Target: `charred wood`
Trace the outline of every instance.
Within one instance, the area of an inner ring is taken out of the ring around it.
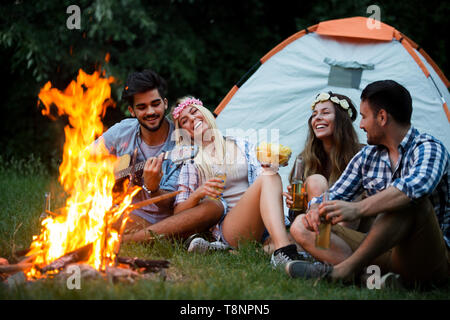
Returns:
[[[40,269],[41,273],[45,273],[52,270],[59,270],[72,263],[80,262],[86,260],[89,256],[92,249],[92,243],[84,246],[78,249],[66,254],[63,256],[55,260],[48,265]]]

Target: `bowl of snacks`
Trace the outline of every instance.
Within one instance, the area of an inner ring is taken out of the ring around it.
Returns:
[[[287,166],[292,153],[291,147],[284,146],[280,144],[274,143],[261,142],[256,149],[257,158],[261,165],[266,168],[268,167],[275,168]]]

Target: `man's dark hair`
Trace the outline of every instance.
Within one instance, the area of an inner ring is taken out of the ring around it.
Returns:
[[[145,92],[150,90],[157,89],[162,99],[166,98],[167,90],[167,84],[165,80],[155,72],[149,69],[147,69],[141,72],[134,72],[129,75],[126,81],[122,95],[122,99],[125,99],[129,105],[133,106],[135,94]]]
[[[376,116],[379,110],[383,109],[394,118],[396,122],[407,125],[411,123],[412,105],[412,99],[408,90],[398,83],[392,80],[383,80],[379,81],[376,81],[367,85],[361,94],[361,101],[367,101]]]

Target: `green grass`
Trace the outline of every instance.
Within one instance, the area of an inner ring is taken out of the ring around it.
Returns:
[[[81,290],[69,290],[64,282],[48,279],[31,282],[12,288],[0,285],[0,300],[5,299],[159,299],[168,300],[191,299],[197,300],[210,299],[215,300],[254,299],[258,300],[353,299],[361,300],[374,299],[450,299],[450,287],[436,289],[429,291],[383,290],[371,290],[355,285],[332,284],[322,281],[291,279],[283,272],[272,270],[269,262],[270,257],[264,253],[260,245],[255,243],[245,243],[239,251],[213,253],[204,255],[187,253],[180,242],[160,240],[152,244],[129,244],[122,246],[120,256],[135,256],[148,259],[166,259],[170,261],[170,268],[166,270],[166,277],[156,274],[150,279],[140,280],[133,283],[113,283],[107,280],[81,280]],[[58,198],[52,204],[53,208],[62,205],[64,197],[55,177],[48,176],[44,169],[34,170],[32,164],[25,174],[16,174],[17,170],[6,169],[0,165],[0,256],[10,258],[13,250],[26,249],[31,242],[32,235],[39,233],[39,216],[42,211],[45,191],[52,191],[53,199]]]

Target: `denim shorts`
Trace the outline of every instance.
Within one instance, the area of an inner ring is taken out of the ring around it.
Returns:
[[[213,236],[217,239],[215,240],[220,241],[225,244],[233,248],[226,240],[224,236],[223,237],[222,225],[225,217],[229,210],[228,204],[227,203],[225,199],[221,198],[219,199],[222,204],[224,208],[224,210],[222,216],[217,224],[211,229]],[[264,243],[270,235],[269,234],[266,228],[265,228],[262,236],[260,242]]]

